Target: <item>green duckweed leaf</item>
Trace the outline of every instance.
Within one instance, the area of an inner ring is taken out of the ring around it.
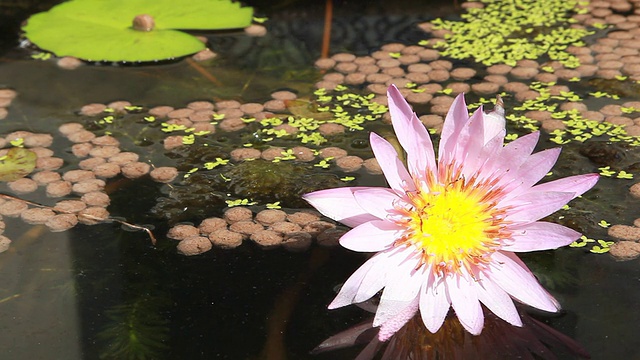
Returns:
[[[35,169],[37,156],[33,151],[19,147],[14,147],[9,150],[7,154],[0,159],[0,181],[14,181],[24,177],[31,173]]]
[[[29,40],[41,48],[60,56],[72,56],[91,61],[151,61],[168,59],[188,55],[204,49],[205,45],[195,37],[177,30],[211,30],[241,28],[250,25],[253,14],[253,9],[228,0],[194,0],[179,6],[173,0],[73,0],[61,4],[48,11],[33,15],[22,29]],[[154,28],[148,31],[134,30],[133,21],[137,15],[150,15],[153,19]]]

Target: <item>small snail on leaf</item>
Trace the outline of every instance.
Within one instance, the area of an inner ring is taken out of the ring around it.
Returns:
[[[133,22],[133,30],[148,32],[153,30],[155,26],[155,22],[153,17],[151,15],[145,14],[141,14],[134,17]]]

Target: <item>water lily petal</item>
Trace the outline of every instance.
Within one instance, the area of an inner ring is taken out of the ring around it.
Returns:
[[[397,153],[393,146],[387,141],[375,133],[370,133],[370,144],[376,159],[380,166],[390,187],[399,194],[403,194],[407,191],[415,191],[415,186],[411,177],[403,164],[398,157]]]
[[[497,135],[502,131],[504,131],[506,126],[505,111],[503,107],[502,99],[498,95],[496,104],[491,112],[483,114],[484,124],[484,142],[486,143]]]
[[[381,324],[379,333],[377,338],[381,341],[386,341],[405,325],[415,314],[418,309],[418,298],[417,296],[400,311],[392,317],[385,321]],[[374,318],[374,327],[377,321]],[[376,313],[376,317],[379,315]]]
[[[534,132],[521,137],[520,137],[504,146],[503,148],[488,160],[486,166],[482,168],[482,174],[481,178],[486,178],[490,176],[500,176],[507,174],[514,173],[532,153],[539,139],[539,132]]]
[[[580,196],[585,192],[593,187],[597,182],[599,178],[598,174],[593,173],[591,174],[586,174],[567,177],[545,183],[539,184],[531,188],[530,191],[548,191],[571,192],[575,192],[574,197]]]
[[[504,191],[508,192],[506,198],[510,198],[530,189],[535,184],[541,180],[551,169],[556,162],[561,150],[560,148],[553,148],[538,152],[530,156],[520,167],[517,172],[512,175],[511,179],[515,180],[505,185]],[[508,180],[511,176],[504,176],[503,179]]]
[[[523,252],[554,249],[567,245],[580,238],[581,234],[579,232],[558,224],[540,221],[532,223],[508,228],[512,233],[513,242],[502,246],[502,250],[516,252]]]
[[[411,174],[415,177],[422,177],[425,172],[435,172],[435,168],[436,164],[434,150],[429,134],[425,127],[412,110],[410,106],[401,94],[395,85],[391,85],[388,89],[389,109],[394,129],[400,143],[407,153],[407,163]]]
[[[520,302],[548,312],[555,312],[559,310],[560,306],[556,300],[539,284],[535,277],[526,266],[515,254],[507,252],[497,252],[492,255],[493,260],[489,263],[489,270],[484,273],[488,278],[505,291],[512,297]]]
[[[478,276],[478,280],[476,287],[478,298],[490,311],[502,319],[515,326],[522,326],[522,321],[514,304],[510,296],[498,286],[484,276],[481,272]]]
[[[379,188],[370,188],[354,191],[354,197],[359,206],[367,212],[381,219],[387,219],[390,213],[395,213],[394,203],[400,199],[394,191],[388,188],[377,187]]]
[[[470,281],[460,276],[453,276],[445,279],[449,296],[450,297],[452,306],[460,322],[467,331],[476,336],[481,333],[484,321],[484,316],[482,310],[476,291],[475,286],[470,283]]]
[[[356,190],[372,189],[368,187],[346,187],[322,190],[305,194],[301,197],[308,202],[322,214],[334,220],[342,223],[348,226],[353,227],[359,225],[368,221],[377,220],[378,218],[370,214],[359,206],[353,194]]]
[[[445,118],[441,134],[438,152],[438,165],[447,164],[451,163],[453,159],[455,146],[459,135],[464,125],[468,120],[469,117],[467,108],[463,94],[459,94],[454,100]]]
[[[374,267],[364,276],[356,294],[354,298],[354,302],[362,302],[368,300],[379,292],[388,282],[388,274],[393,271],[401,260],[404,258],[400,251],[396,249],[391,249],[377,253],[374,257],[379,257],[379,263]]]
[[[333,309],[349,305],[355,302],[354,299],[365,277],[372,269],[377,267],[379,269],[384,268],[378,264],[388,259],[382,252],[381,254],[374,256],[368,260],[353,273],[342,286],[340,290],[332,302],[329,304],[328,309]]]
[[[421,317],[425,326],[430,332],[435,333],[439,330],[443,323],[450,308],[450,301],[447,295],[444,283],[440,283],[437,286],[434,281],[425,281],[422,286],[420,299],[419,302]],[[434,276],[429,275],[429,279]]]
[[[574,197],[574,193],[552,192],[538,192],[534,193],[526,193],[508,201],[501,201],[497,206],[510,208],[505,218],[506,221],[521,222],[531,222],[536,221],[557,211],[561,208]]]
[[[471,178],[483,172],[483,168],[490,166],[491,159],[502,150],[504,137],[506,132],[503,128],[501,132],[486,142],[484,146],[478,151],[472,154],[467,154],[467,159],[463,165],[462,172],[465,178]],[[478,176],[485,179],[487,177]]]
[[[374,252],[381,251],[391,246],[402,229],[392,222],[381,220],[375,220],[357,226],[349,231],[340,238],[340,244],[344,247],[353,251],[366,252]]]

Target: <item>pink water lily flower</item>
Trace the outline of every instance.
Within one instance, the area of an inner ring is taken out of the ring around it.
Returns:
[[[470,117],[462,94],[456,97],[446,117],[441,134],[437,161],[429,134],[398,90],[392,85],[388,90],[389,108],[395,133],[407,156],[407,170],[390,143],[373,132],[370,137],[371,146],[390,188],[370,187],[351,187],[323,190],[307,194],[303,197],[324,215],[353,228],[340,239],[341,245],[354,251],[376,253],[347,280],[329,307],[331,309],[366,301],[382,290],[373,325],[380,328],[378,338],[386,341],[419,311],[426,328],[435,333],[441,326],[451,306],[465,330],[477,335],[482,331],[484,320],[481,304],[500,318],[516,326],[523,325],[512,299],[548,312],[558,312],[560,305],[538,282],[531,272],[515,253],[559,248],[577,240],[582,234],[563,226],[539,220],[557,210],[595,185],[599,175],[591,174],[572,176],[536,185],[550,170],[559,156],[559,148],[532,153],[540,135],[536,131],[504,145],[505,128],[504,109],[499,101],[493,112],[486,114],[480,108]]]

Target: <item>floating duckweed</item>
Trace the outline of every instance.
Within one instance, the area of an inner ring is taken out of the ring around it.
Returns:
[[[571,28],[558,25],[569,22],[568,12],[573,11],[578,1],[548,0],[539,1],[533,0],[525,0],[514,2],[481,0],[486,6],[482,9],[470,8],[461,16],[464,21],[452,21],[437,19],[431,22],[434,30],[447,30],[451,33],[445,35],[446,42],[439,42],[433,46],[443,55],[456,59],[474,58],[478,62],[488,66],[501,63],[513,66],[521,59],[536,59],[545,54],[552,60],[557,60],[569,69],[581,65],[577,57],[564,51],[568,45],[583,46],[582,38],[593,33],[583,29]],[[528,38],[528,34],[537,33],[532,39]]]
[[[611,224],[605,220],[601,220],[598,224],[600,226],[604,228],[608,228]]]

